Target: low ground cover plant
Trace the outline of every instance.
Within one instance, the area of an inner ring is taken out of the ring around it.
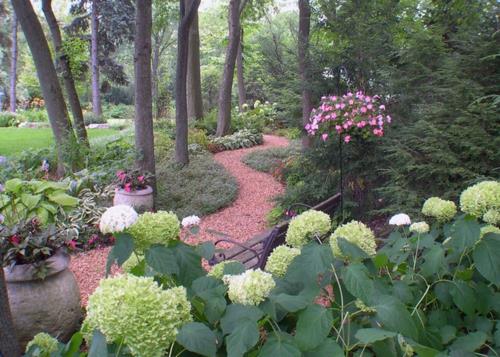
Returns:
[[[258,171],[269,173],[273,173],[282,163],[290,158],[295,155],[299,153],[299,148],[296,143],[292,143],[290,147],[282,148],[272,148],[260,150],[253,151],[244,156],[242,160],[245,164]]]
[[[426,221],[413,222],[407,214],[398,214],[389,221],[395,229],[382,244],[362,222],[353,221],[327,232],[322,228],[312,235],[310,226],[296,227],[294,234],[303,244],[299,248],[279,247],[272,253],[265,271],[247,270],[239,262],[226,262],[213,268],[218,274],[206,273],[201,266],[201,258],[210,258],[215,250],[210,243],[190,247],[178,239],[167,238],[159,244],[155,237],[146,248],[141,241],[144,251],[129,274],[105,279],[91,298],[83,330],[73,338],[73,347],[85,339],[95,353],[139,356],[167,354],[172,355],[231,356],[339,356],[352,355],[401,356],[442,356],[495,355],[500,352],[498,299],[500,282],[500,228],[483,221],[482,210],[497,212],[500,204],[500,183],[477,185],[462,195],[460,205],[463,211],[451,216],[440,211],[423,209]],[[115,222],[117,241],[107,262],[122,264],[134,254],[135,240],[128,227],[134,227],[133,219],[122,225],[123,215],[112,215],[107,219]],[[179,221],[164,222],[170,228],[179,227]],[[59,355],[70,345],[58,344]],[[471,211],[470,207],[482,207],[481,211]],[[449,203],[440,208],[447,213]],[[126,318],[133,311],[142,311]],[[181,318],[170,319],[180,313]]]
[[[210,140],[209,150],[212,152],[218,152],[226,150],[233,150],[243,148],[247,148],[262,144],[263,142],[263,138],[262,134],[254,130],[243,129],[238,131],[233,134],[221,137],[215,137]]]

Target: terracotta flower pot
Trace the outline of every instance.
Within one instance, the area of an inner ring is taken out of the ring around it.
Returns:
[[[122,204],[130,206],[134,208],[139,213],[152,210],[154,201],[153,200],[153,189],[148,185],[145,189],[128,192],[120,188],[116,188],[113,202],[114,206]]]
[[[58,252],[47,260],[48,275],[42,280],[34,276],[35,269],[32,264],[17,265],[12,268],[4,268],[10,307],[18,339],[23,350],[28,342],[39,332],[45,332],[63,341],[69,340],[73,333],[78,330],[82,317],[79,287],[72,272],[68,269],[70,257],[62,251]]]

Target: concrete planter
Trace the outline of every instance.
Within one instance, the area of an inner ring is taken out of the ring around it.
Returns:
[[[118,188],[115,189],[115,194],[113,202],[114,205],[127,205],[133,207],[136,211],[140,213],[152,210],[154,201],[153,200],[153,189],[148,185],[146,189],[134,191],[128,192],[127,193],[124,189]]]
[[[60,251],[46,261],[49,270],[45,279],[41,280],[34,276],[34,267],[30,264],[14,266],[12,269],[4,268],[10,307],[18,339],[23,350],[28,342],[39,332],[46,332],[62,341],[67,341],[78,330],[82,317],[80,298],[80,290],[73,274],[68,268],[70,260],[70,256]]]

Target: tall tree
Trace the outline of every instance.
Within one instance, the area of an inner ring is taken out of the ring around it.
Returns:
[[[222,80],[220,86],[218,102],[218,115],[216,135],[221,136],[228,134],[231,126],[231,97],[234,73],[236,59],[240,41],[241,31],[240,21],[241,15],[241,0],[230,0],[229,5],[228,19],[229,31],[229,40],[226,52],[225,62]]]
[[[56,18],[52,9],[52,0],[42,0],[42,9],[49,27],[56,54],[56,67],[63,79],[63,83],[66,91],[67,97],[73,117],[73,121],[78,140],[82,144],[89,147],[89,143],[83,117],[82,109],[71,70],[69,56],[64,53],[61,32]]]
[[[92,0],[91,7],[91,56],[92,98],[92,104],[93,114],[96,116],[102,116],[102,108],[100,94],[100,81],[98,50],[98,41],[99,23],[98,4],[99,0]]]
[[[236,61],[237,73],[238,94],[239,102],[239,108],[241,112],[243,105],[246,101],[246,92],[244,76],[244,66],[243,49],[243,45],[244,31],[242,26]]]
[[[189,42],[189,31],[197,11],[200,4],[200,0],[192,0],[188,7],[187,0],[180,0],[180,13],[178,29],[177,56],[175,93],[176,105],[176,143],[175,158],[176,162],[182,165],[186,165],[189,163],[188,146],[188,123],[186,86]]]
[[[308,123],[311,111],[313,106],[312,101],[312,96],[309,79],[309,43],[310,25],[311,9],[309,0],[298,0],[299,12],[299,21],[298,44],[299,74],[300,74],[302,90],[302,123],[304,127]],[[306,148],[310,146],[310,140],[304,131],[302,142],[302,147]]]
[[[13,0],[12,4],[25,36],[33,58],[41,88],[44,97],[51,126],[55,138],[58,155],[58,174],[62,175],[65,170],[64,164],[73,169],[73,146],[76,142],[72,127],[68,117],[67,109],[54,65],[46,39],[41,25],[30,1],[31,0]]]
[[[5,278],[3,268],[0,266],[0,356],[9,356],[16,357],[21,356],[21,350],[17,340],[10,310]]]
[[[151,69],[151,43],[152,21],[152,0],[136,0],[136,23],[134,63],[135,81],[135,143],[138,154],[136,161],[136,165],[140,170],[149,172],[155,175],[154,140],[152,110],[152,92]]]
[[[9,108],[11,112],[15,112],[16,110],[17,95],[16,94],[17,77],[18,43],[17,36],[18,26],[18,22],[16,14],[13,11],[12,15],[11,34],[11,52],[10,75],[10,87],[9,100],[10,98]]]
[[[199,28],[198,11],[196,13],[190,28],[189,35],[188,63],[187,76],[187,97],[188,119],[201,119],[203,116],[203,105],[201,87],[200,58],[200,45]]]

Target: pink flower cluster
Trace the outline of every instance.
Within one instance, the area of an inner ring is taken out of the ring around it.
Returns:
[[[376,95],[374,96],[369,96],[360,91],[354,94],[350,92],[342,96],[332,96],[322,97],[321,105],[317,109],[313,109],[309,122],[305,127],[308,134],[312,136],[320,134],[323,141],[327,141],[332,131],[340,135],[344,135],[343,140],[347,143],[351,141],[353,133],[358,132],[364,136],[373,135],[380,137],[384,135],[384,124],[391,123],[391,115],[384,115],[385,105],[377,103],[380,97]]]

